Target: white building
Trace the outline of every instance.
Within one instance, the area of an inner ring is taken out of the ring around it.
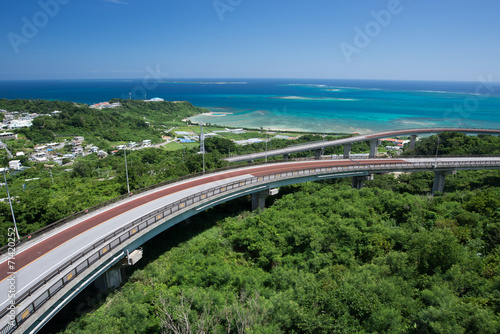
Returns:
[[[17,139],[17,134],[12,133],[8,132],[4,132],[6,133],[0,133],[0,139]]]
[[[21,166],[21,164],[20,160],[13,160],[9,161],[9,168],[15,170],[19,170]]]
[[[144,100],[147,102],[162,102],[165,100],[163,99],[158,97],[154,97],[156,98],[153,98],[149,100]]]
[[[32,121],[30,120],[12,120],[9,125],[9,129],[16,129],[20,128],[29,127],[32,125]]]

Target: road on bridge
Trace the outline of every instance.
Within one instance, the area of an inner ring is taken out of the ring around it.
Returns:
[[[201,185],[245,175],[250,175],[257,177],[274,173],[284,172],[293,170],[297,168],[296,162],[278,165],[267,165],[236,171],[230,171],[215,175],[211,175],[166,188],[127,202],[84,220],[78,224],[72,226],[32,246],[17,254],[15,259],[16,269],[18,272],[31,263],[77,236],[107,221],[112,218],[123,214],[132,209],[152,201],[174,193]],[[319,161],[301,162],[301,168],[307,168],[326,167],[349,166],[367,163],[367,162],[351,160],[341,160],[329,161]],[[0,282],[9,277],[8,263],[5,261],[0,264]],[[369,164],[378,163],[382,164],[387,163],[405,162],[402,160],[370,160]]]
[[[349,145],[356,142],[373,141],[386,137],[403,136],[409,136],[421,134],[428,134],[446,132],[457,132],[475,134],[481,134],[500,135],[500,129],[485,129],[463,128],[425,128],[423,129],[409,129],[388,131],[356,136],[328,141],[302,144],[280,149],[270,150],[266,152],[260,152],[230,157],[223,159],[229,162],[235,162],[248,161],[262,159],[269,157],[284,155],[301,152],[308,151],[322,150],[327,147],[346,145]],[[371,152],[373,148],[376,151],[376,146],[370,149]],[[376,157],[373,153],[372,157]]]
[[[250,186],[246,191],[240,192],[239,196],[265,188],[266,182],[268,187],[277,181],[270,181],[271,177],[275,180],[276,175],[291,175],[292,183],[303,182],[304,175],[319,175],[317,179],[325,177],[351,176],[357,173],[348,173],[353,170],[376,173],[400,170],[423,170],[444,171],[452,169],[493,168],[500,168],[500,158],[485,157],[481,158],[436,158],[344,160],[320,160],[294,161],[247,167],[201,176],[167,185],[132,196],[60,226],[44,235],[38,236],[17,246],[17,253],[15,257],[16,271],[16,297],[21,296],[38,284],[42,284],[48,274],[59,268],[70,260],[81,256],[83,250],[88,249],[104,237],[123,230],[122,228],[141,217],[148,215],[173,203],[177,203],[193,195],[211,191],[215,193],[213,189],[219,189],[233,183],[239,184],[245,180],[258,179],[263,182],[261,187]],[[4,310],[9,302],[8,257],[5,253],[0,260],[0,294],[0,310]],[[193,209],[200,210],[211,206],[205,202],[205,206],[195,205]],[[218,198],[214,204],[234,196]],[[20,308],[26,308],[21,301]],[[329,172],[333,168],[337,172]],[[443,165],[437,168],[439,163]]]

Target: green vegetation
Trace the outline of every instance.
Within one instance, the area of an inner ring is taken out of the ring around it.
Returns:
[[[450,132],[439,133],[439,146],[438,155],[491,155],[500,154],[500,137],[498,136],[487,135],[469,136],[462,133]],[[419,140],[414,150],[405,152],[405,155],[435,155],[438,139],[436,135]]]
[[[123,100],[115,99],[110,102],[120,102],[123,106],[114,108],[98,110],[90,108],[86,105],[79,105],[68,102],[37,100],[8,100],[2,99],[0,103],[0,109],[11,111],[21,111],[29,113],[49,114],[37,117],[33,120],[33,127],[17,130],[35,143],[48,143],[56,140],[56,136],[72,136],[77,135],[82,136],[103,148],[109,149],[111,143],[149,139],[158,144],[161,140],[161,131],[165,130],[165,123],[174,121],[177,125],[184,118],[198,114],[206,110],[194,106],[187,102],[157,102],[151,103],[134,100]],[[62,111],[57,114],[49,115],[55,110]]]
[[[500,331],[500,187],[500,173],[496,171],[465,171],[447,178],[444,196],[430,196],[434,174],[428,172],[378,176],[359,192],[350,188],[348,179],[283,187],[275,204],[263,212],[249,212],[242,209],[249,206],[249,197],[214,208],[164,233],[162,241],[154,240],[145,245],[146,256],[127,284],[101,301],[101,307],[84,315],[66,328],[66,333],[152,333],[161,332],[316,333],[494,333]],[[31,152],[35,144],[83,135],[87,142],[109,151],[117,143],[150,139],[157,144],[168,129],[199,132],[198,127],[185,125],[182,119],[204,111],[186,102],[177,103],[118,100],[123,107],[99,110],[67,102],[35,100],[0,100],[0,109],[45,113],[61,110],[57,115],[36,117],[30,129],[17,130],[21,139],[6,141],[9,150]],[[21,236],[26,235],[61,218],[126,192],[124,153],[120,151],[102,160],[95,155],[78,158],[71,166],[48,166],[27,161],[27,157],[21,157],[23,164],[34,167],[7,177]],[[162,149],[147,148],[127,153],[130,186],[133,190],[202,170],[199,143],[174,143]],[[265,150],[266,142],[238,147],[231,139],[265,138],[265,133],[256,131],[238,135],[227,133],[206,139],[206,169],[227,166],[222,157]],[[499,154],[499,137],[483,136],[472,137],[454,133],[440,134],[439,155],[476,154]],[[308,142],[337,139],[341,137],[306,134],[295,140],[273,139],[267,144],[270,150]],[[8,227],[13,226],[7,201],[0,203],[0,245],[5,245]],[[438,139],[434,136],[420,140],[412,154],[434,155]],[[353,144],[352,153],[368,152],[368,142]],[[325,154],[343,154],[342,146],[325,149]],[[6,166],[8,158],[2,150],[0,158]],[[309,151],[291,157],[311,156]],[[0,197],[7,197],[3,187]],[[212,125],[207,130],[221,129]]]
[[[47,114],[57,110],[61,111],[64,110],[70,112],[75,112],[84,105],[80,105],[75,103],[70,102],[58,101],[53,101],[38,99],[16,99],[12,100],[4,99],[0,99],[0,108],[8,111],[12,111],[25,112],[29,114],[35,113],[42,114]]]
[[[205,147],[208,152],[217,152],[223,155],[240,155],[266,151],[266,143],[264,142],[241,146],[237,145],[229,139],[224,137],[210,137],[205,140]],[[267,147],[268,150],[279,149],[285,148],[290,146],[299,145],[312,142],[319,142],[323,141],[323,137],[319,135],[310,134],[306,134],[297,139],[273,139],[268,142]],[[369,152],[369,145],[366,141],[352,144],[352,153],[362,153]],[[334,147],[328,147],[324,149],[324,155],[343,154],[343,146],[338,146]],[[308,157],[312,155],[310,151],[308,152],[299,152],[290,155],[290,158]],[[344,138],[347,136],[335,136],[327,135],[324,139],[326,141]],[[248,138],[253,138],[257,137],[263,139],[267,138],[261,132],[259,136],[248,136]],[[276,157],[268,158],[274,160],[282,159],[281,155]]]
[[[14,196],[13,205],[20,236],[27,235],[51,223],[104,201],[126,193],[126,179],[123,149],[115,154],[101,160],[94,154],[78,158],[71,167],[55,165],[50,168],[46,168],[43,163],[35,164],[33,168],[7,175],[10,193]],[[130,189],[134,190],[175,178],[202,171],[202,156],[197,154],[198,148],[172,151],[163,150],[152,148],[147,148],[139,150],[127,152]],[[0,206],[0,245],[5,245],[7,238],[7,229],[13,225],[8,201],[1,201]],[[205,164],[207,169],[213,169],[225,166],[218,153],[210,153],[205,155]],[[0,198],[7,198],[6,190],[3,186],[0,190]]]
[[[390,175],[379,176],[360,191],[349,188],[348,180],[309,183],[281,188],[281,197],[265,211],[250,212],[242,211],[236,216],[223,219],[211,226],[206,225],[217,208],[205,213],[205,218],[188,222],[190,231],[198,229],[198,235],[185,239],[186,225],[166,232],[161,241],[147,245],[158,255],[167,240],[166,253],[132,273],[128,283],[101,301],[102,306],[86,314],[68,326],[64,333],[155,333],[160,332],[267,333],[497,333],[500,329],[500,222],[500,173],[496,171],[470,171],[449,177],[448,193],[438,198],[426,194],[431,183],[428,173],[403,174],[396,178]],[[239,200],[237,204],[228,203],[225,208],[236,208],[250,205]]]

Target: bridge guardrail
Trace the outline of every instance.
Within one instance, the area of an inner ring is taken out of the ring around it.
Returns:
[[[206,199],[229,191],[234,189],[253,185],[264,181],[287,178],[297,176],[314,175],[328,173],[339,173],[347,171],[366,170],[385,170],[389,166],[405,169],[413,169],[417,167],[424,169],[435,168],[434,162],[410,162],[406,163],[362,164],[348,166],[305,168],[292,171],[274,173],[258,177],[254,177],[232,182],[205,190],[183,198],[145,215],[135,220],[112,233],[98,240],[91,246],[57,268],[29,290],[16,299],[17,305],[35,293],[43,286],[51,282],[54,278],[62,273],[70,266],[80,261],[77,266],[66,272],[63,277],[57,280],[33,301],[14,317],[14,324],[7,324],[0,330],[0,334],[9,334],[13,332],[21,325],[54,295],[106,254],[136,234],[163,219]],[[439,162],[437,167],[470,166],[500,166],[500,161],[464,161],[460,162]],[[7,307],[0,314],[0,319],[10,314]]]
[[[81,217],[98,210],[101,208],[123,200],[129,198],[134,194],[138,194],[167,185],[186,180],[200,176],[212,174],[219,172],[228,170],[261,165],[268,163],[275,163],[284,162],[287,160],[272,160],[274,161],[266,162],[248,163],[244,165],[234,165],[216,169],[206,171],[206,173],[199,172],[180,177],[162,182],[142,188],[133,190],[130,194],[125,194],[100,203],[75,213],[67,217],[63,218],[40,229],[24,236],[17,241],[16,246],[17,247],[24,242],[32,241],[32,239],[44,234],[60,226],[73,221]],[[0,257],[6,254],[8,251],[9,245],[0,247]]]

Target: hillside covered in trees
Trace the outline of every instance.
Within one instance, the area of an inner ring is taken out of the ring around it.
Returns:
[[[106,142],[129,141],[139,141],[143,138],[148,138],[155,142],[159,142],[162,134],[154,128],[175,120],[179,121],[183,119],[207,111],[194,106],[188,102],[146,102],[138,100],[129,100],[115,99],[110,102],[120,102],[123,106],[109,109],[96,109],[90,108],[86,105],[58,101],[36,100],[13,100],[1,99],[0,108],[9,111],[14,111],[43,114],[33,119],[33,125],[29,128],[18,130],[35,143],[45,143],[54,141],[57,136],[68,136],[79,135],[98,144],[102,147],[109,147]],[[50,114],[56,110],[61,112],[57,114]]]
[[[437,146],[439,141],[438,155],[496,155],[500,154],[500,136],[485,135],[469,136],[465,134],[456,132],[443,132],[437,136],[435,135],[419,140],[414,150],[409,150],[404,153],[406,155],[435,155]]]
[[[464,171],[448,178],[446,193],[438,198],[427,194],[432,184],[432,173],[422,173],[378,176],[360,191],[350,188],[348,180],[309,183],[282,188],[280,197],[265,211],[250,212],[238,209],[249,205],[248,199],[226,204],[221,211],[215,208],[168,231],[144,245],[146,258],[124,286],[100,301],[100,307],[82,316],[66,328],[63,333],[397,333],[497,333],[500,329],[500,176],[498,171]],[[222,217],[225,209],[235,216]]]

